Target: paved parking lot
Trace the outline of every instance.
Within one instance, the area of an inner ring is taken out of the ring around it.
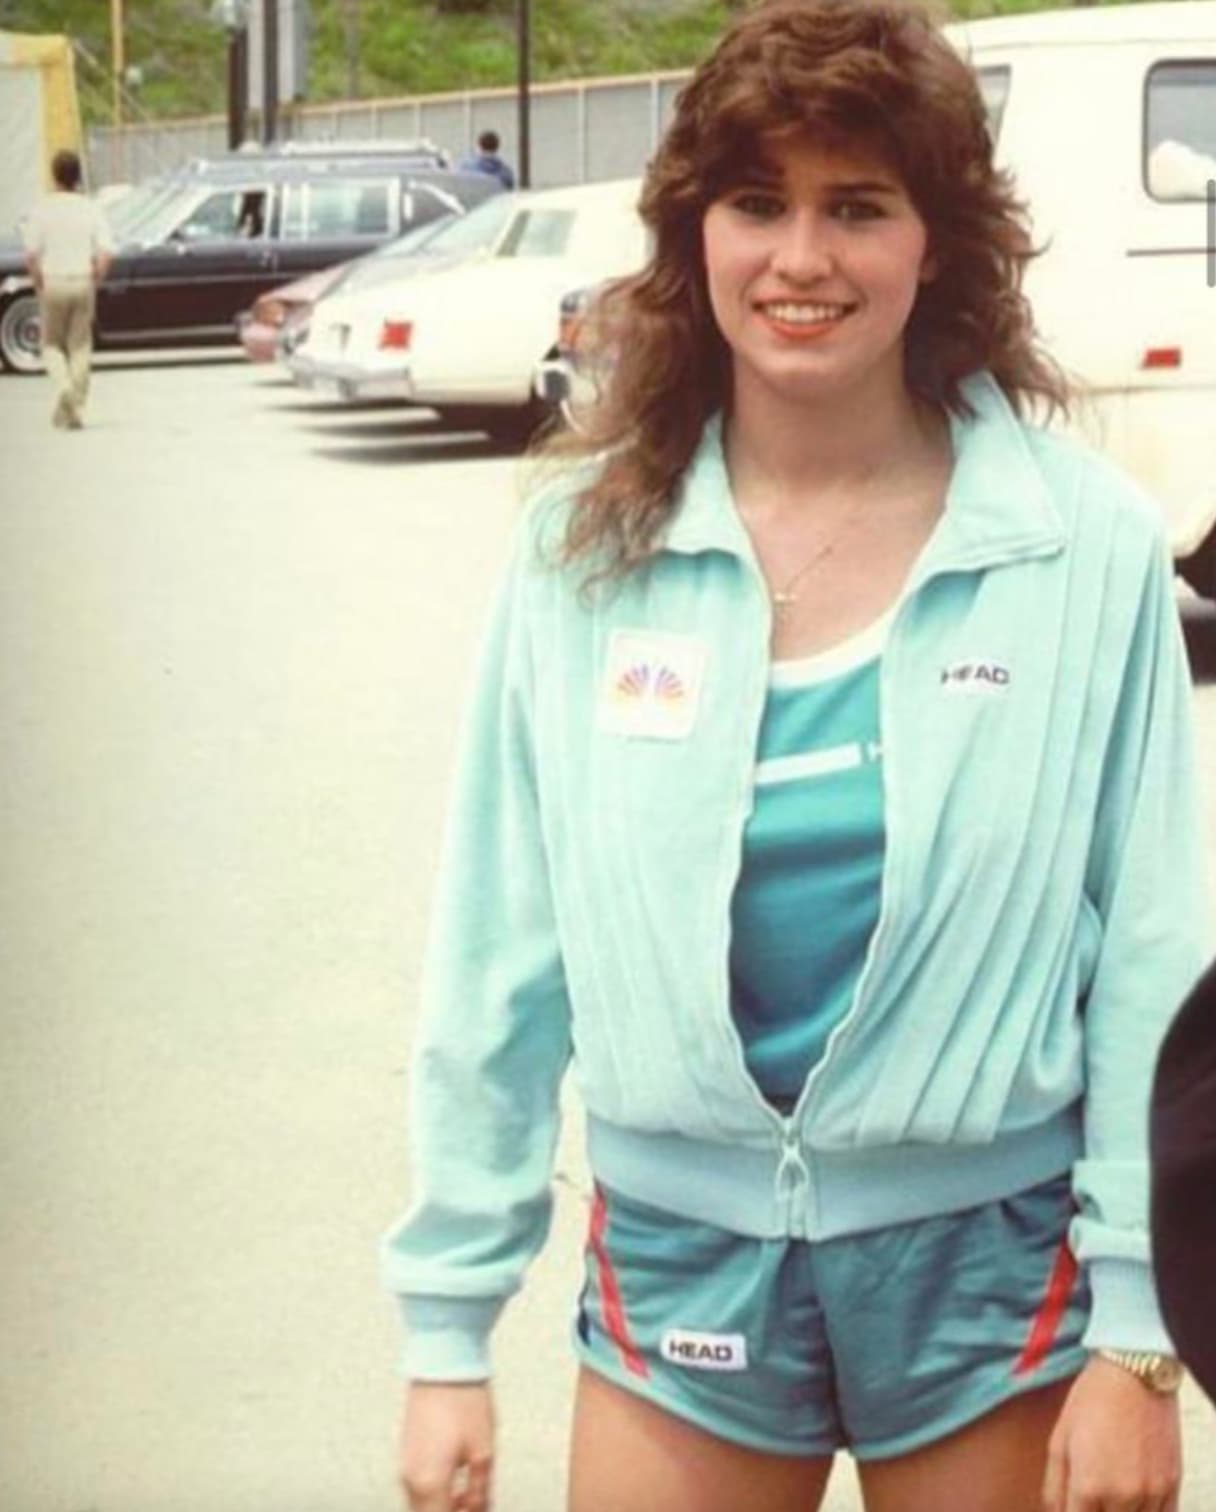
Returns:
[[[395,1318],[377,1288],[374,1246],[404,1190],[403,1066],[450,753],[472,643],[513,516],[521,463],[478,438],[443,435],[391,408],[348,410],[296,392],[274,373],[226,360],[192,365],[109,359],[98,376],[87,430],[53,434],[41,383],[0,379],[5,485],[0,520],[4,804],[0,812],[0,944],[7,1001],[0,1025],[0,1180],[9,1220],[0,1239],[0,1302],[7,1327],[0,1367],[0,1504],[6,1512],[392,1512]],[[565,1340],[584,1222],[586,1184],[573,1114],[562,1146],[555,1233],[526,1296],[510,1310],[498,1347],[503,1443],[498,1512],[559,1512],[571,1370]],[[1205,769],[1216,772],[1216,613],[1184,600]],[[1192,1392],[1186,1402],[1191,1475],[1184,1512],[1216,1507],[1215,1417]],[[843,1467],[830,1493],[829,1512],[855,1512],[854,1482]]]

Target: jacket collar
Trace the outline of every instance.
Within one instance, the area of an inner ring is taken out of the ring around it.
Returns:
[[[923,578],[928,570],[978,568],[1016,559],[1053,554],[1065,545],[1063,523],[1021,423],[990,373],[980,371],[963,381],[963,393],[975,413],[969,417],[950,416],[954,463],[944,515],[916,574]],[[735,508],[724,456],[721,414],[714,414],[706,424],[699,446],[682,482],[676,508],[661,549],[687,554],[718,550],[751,559],[751,542]]]

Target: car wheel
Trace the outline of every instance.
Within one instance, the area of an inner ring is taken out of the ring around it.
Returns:
[[[5,304],[0,314],[0,360],[7,371],[20,374],[33,374],[43,371],[39,301],[31,291],[17,295]]]
[[[1178,570],[1187,583],[1200,595],[1216,602],[1216,525],[1208,535],[1194,553],[1178,562]]]

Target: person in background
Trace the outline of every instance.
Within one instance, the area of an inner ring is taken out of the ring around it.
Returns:
[[[485,130],[477,138],[478,153],[464,159],[460,166],[466,170],[485,173],[498,179],[506,190],[515,189],[515,177],[512,170],[499,154],[500,138],[494,130]]]
[[[79,155],[67,149],[56,152],[51,164],[55,190],[34,208],[22,226],[27,266],[40,300],[43,356],[54,394],[52,422],[57,428],[80,429],[89,388],[95,292],[110,266],[114,245],[102,210],[81,191],[82,173]]]
[[[1176,1512],[1180,1473],[1179,1368],[1160,1318],[1148,1247],[1147,1115],[1152,1067],[1173,1010],[1212,953],[1189,680],[1160,509],[1110,462],[1047,428],[1068,387],[1039,344],[1021,282],[1034,246],[1014,184],[995,162],[977,78],[922,11],[903,0],[771,0],[745,9],[682,93],[640,197],[653,248],[646,268],[608,288],[592,326],[613,356],[602,392],[537,481],[497,598],[464,743],[437,896],[410,1100],[415,1204],[384,1244],[384,1273],[407,1321],[400,1478],[412,1512],[482,1512],[492,1496],[494,1443],[488,1335],[548,1229],[561,1078],[573,1064],[587,1116],[591,1193],[585,1281],[570,1327],[577,1359],[569,1512],[814,1512],[838,1451],[855,1456],[868,1512]]]
[[[1153,1093],[1151,1123],[1152,1179],[1151,1228],[1154,1263],[1164,1320],[1181,1357],[1207,1395],[1216,1403],[1216,960],[1188,996],[1164,1042],[1158,1062]]]

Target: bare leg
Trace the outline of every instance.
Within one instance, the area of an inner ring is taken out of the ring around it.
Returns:
[[[1040,1506],[1048,1441],[1072,1381],[1066,1381],[1016,1398],[948,1437],[915,1452],[889,1460],[863,1463],[859,1466],[866,1512],[944,1512],[948,1509],[966,1508],[966,1512],[1033,1512]]]
[[[750,1507],[769,1512],[818,1512],[831,1467],[831,1458],[798,1458],[765,1453],[735,1445],[707,1433],[584,1369],[580,1373],[575,1403],[568,1512],[737,1512]]]

